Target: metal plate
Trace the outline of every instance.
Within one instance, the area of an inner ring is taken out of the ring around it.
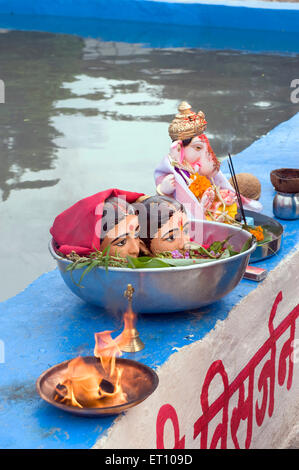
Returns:
[[[135,290],[133,298],[133,310],[137,313],[170,313],[187,310],[193,310],[212,303],[222,298],[234,289],[239,283],[243,277],[251,254],[256,248],[255,242],[249,250],[226,259],[214,261],[204,264],[179,267],[144,269],[113,268],[98,267],[86,274],[79,288],[78,284],[84,269],[79,269],[72,272],[65,270],[71,261],[59,256],[55,251],[51,240],[49,246],[50,253],[56,261],[63,279],[72,292],[85,301],[103,308],[110,313],[124,312],[127,307],[127,300],[123,294],[128,284],[132,284]],[[203,243],[211,243],[231,236],[230,243],[236,251],[240,250],[246,241],[251,235],[246,231],[228,224],[205,221],[191,221],[192,233],[203,233]]]
[[[64,362],[54,366],[42,373],[36,382],[36,387],[40,397],[50,404],[62,410],[76,415],[88,417],[98,417],[110,415],[117,415],[140,403],[153,393],[157,387],[159,382],[158,376],[154,370],[143,364],[129,359],[116,358],[116,364],[125,368],[122,375],[124,382],[123,388],[128,397],[128,401],[124,404],[102,408],[82,408],[66,405],[55,400],[55,387],[60,382],[66,371],[70,360]],[[84,356],[83,359],[88,363],[98,367],[100,363],[99,359],[93,356]],[[130,383],[130,387],[126,388],[126,383]]]
[[[283,232],[283,226],[275,219],[265,215],[251,211],[245,210],[245,215],[254,219],[254,225],[261,225],[264,227],[272,234],[273,238],[271,241],[264,243],[258,244],[255,250],[250,257],[249,264],[254,263],[270,257],[277,253],[279,251],[281,244],[281,240]]]

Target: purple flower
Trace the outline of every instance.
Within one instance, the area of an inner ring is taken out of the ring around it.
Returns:
[[[180,250],[175,250],[171,252],[172,258],[175,259],[179,259],[185,257],[178,251]]]
[[[189,252],[185,252],[185,259],[189,259],[190,257],[190,253]]]

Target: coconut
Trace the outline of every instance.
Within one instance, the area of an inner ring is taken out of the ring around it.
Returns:
[[[252,174],[248,173],[238,173],[240,174],[236,174],[236,177],[240,193],[243,196],[250,199],[257,200],[260,198],[261,192],[261,184],[258,178]],[[230,182],[233,187],[235,187],[233,183],[232,178],[230,178]]]

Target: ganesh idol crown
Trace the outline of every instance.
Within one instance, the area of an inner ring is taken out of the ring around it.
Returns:
[[[154,174],[157,193],[163,195],[172,196],[184,205],[189,216],[196,219],[206,219],[221,222],[233,223],[237,212],[237,198],[234,188],[220,170],[220,162],[216,156],[205,133],[207,125],[205,114],[201,111],[195,113],[187,102],[183,101],[178,108],[178,113],[169,126],[169,135],[172,141],[169,152],[156,168]],[[243,208],[258,212],[262,211],[262,206],[259,201],[242,196]]]

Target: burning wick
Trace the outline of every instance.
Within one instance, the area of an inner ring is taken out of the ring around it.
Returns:
[[[82,408],[95,408],[111,406],[122,404],[127,402],[127,396],[123,391],[121,384],[121,379],[123,368],[115,366],[113,372],[110,369],[110,375],[107,376],[105,371],[101,365],[101,358],[99,358],[99,365],[88,364],[81,356],[70,361],[64,379],[55,388],[56,393],[55,400],[67,405]]]
[[[122,387],[121,380],[123,368],[116,364],[116,356],[121,356],[119,345],[123,339],[121,334],[116,339],[112,339],[110,330],[99,333],[95,333],[95,343],[94,354],[98,359],[98,364],[90,364],[81,357],[76,358],[69,362],[67,370],[64,378],[56,387],[56,393],[55,400],[67,405],[83,408],[95,408],[111,406],[123,404],[127,402],[127,396]]]
[[[130,305],[124,315],[124,328],[122,333],[114,339],[111,336],[112,331],[106,331],[95,334],[95,341],[94,356],[99,359],[97,364],[90,364],[81,357],[77,357],[69,362],[67,370],[61,382],[56,385],[55,392],[56,390],[55,400],[67,405],[82,408],[96,408],[120,405],[127,402],[127,394],[123,391],[122,377],[124,368],[116,363],[116,357],[122,355],[121,350],[132,352],[142,349],[144,346],[135,327],[136,323],[136,314],[133,312],[131,304],[134,290],[130,283],[125,293]]]

